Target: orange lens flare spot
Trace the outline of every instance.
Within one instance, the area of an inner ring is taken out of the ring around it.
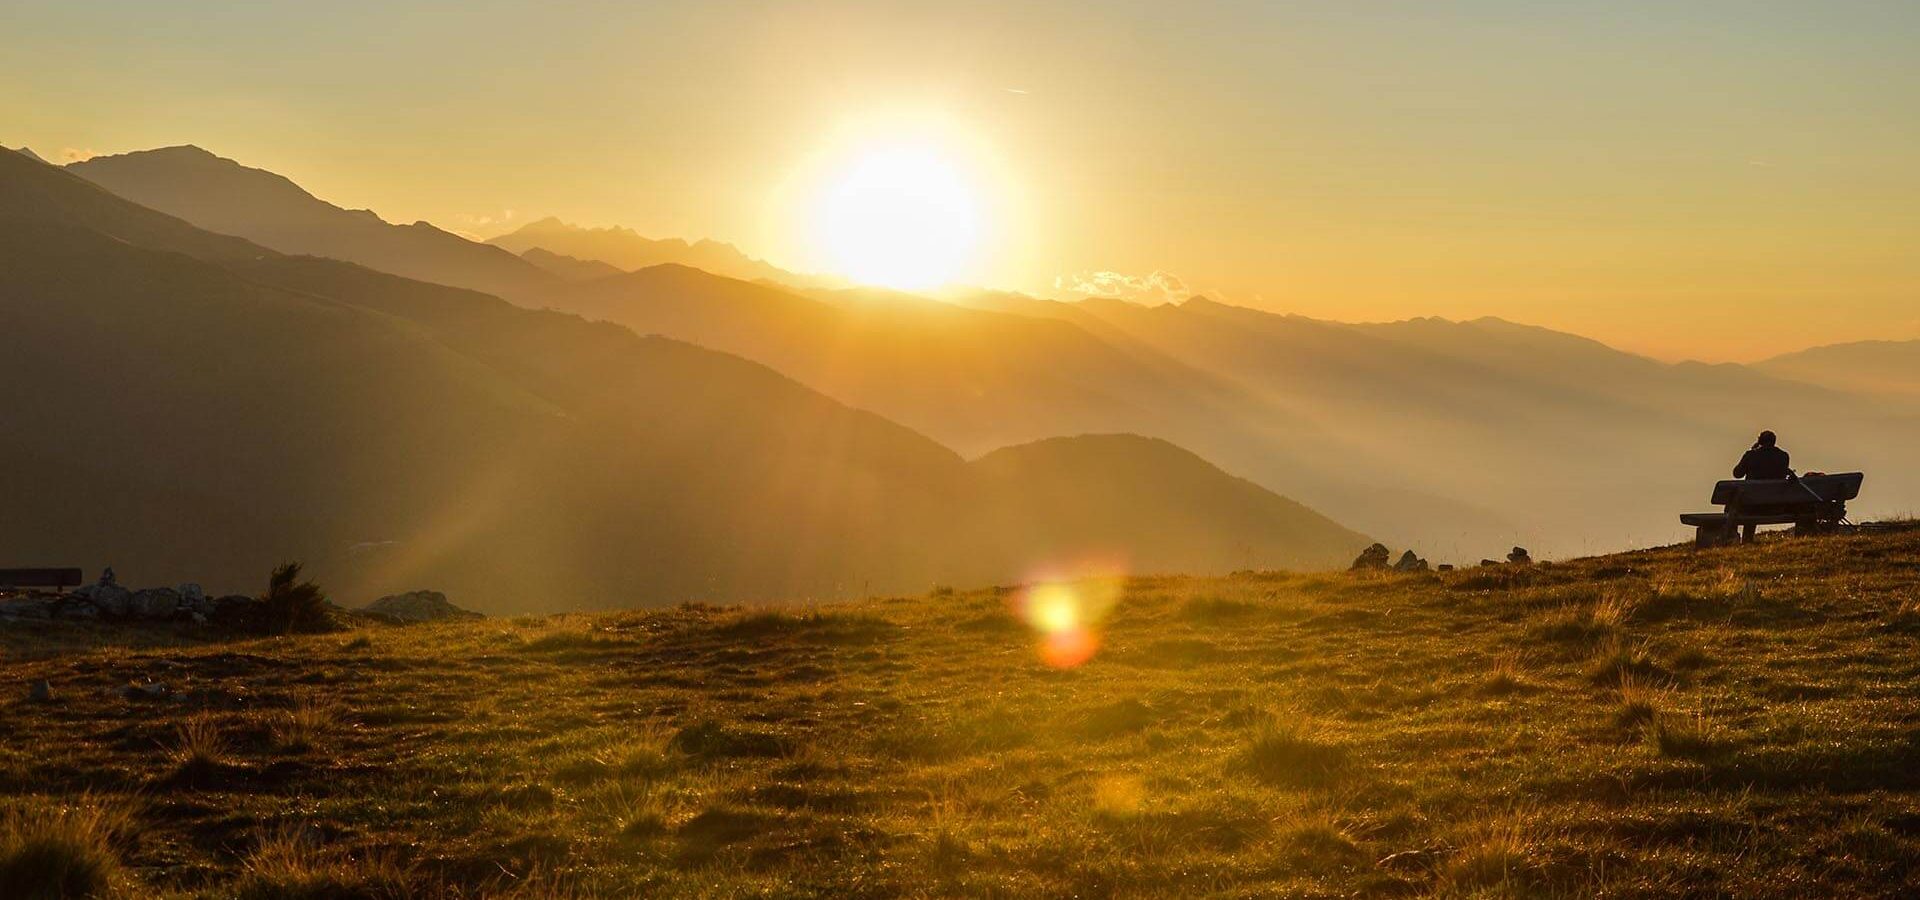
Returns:
[[[1039,655],[1045,663],[1056,668],[1072,668],[1085,663],[1095,655],[1101,643],[1098,627],[1118,600],[1123,579],[1115,565],[1096,567],[1076,567],[1070,576],[1055,575],[1038,579],[1016,594],[1013,600],[1014,611],[1039,635]]]
[[[1041,656],[1044,662],[1056,668],[1073,668],[1085,663],[1095,655],[1099,645],[1099,637],[1089,630],[1078,628],[1046,635],[1041,645]]]

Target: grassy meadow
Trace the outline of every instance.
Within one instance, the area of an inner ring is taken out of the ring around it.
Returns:
[[[1920,882],[1920,533],[1787,540],[1701,552],[1677,548],[1534,566],[1413,575],[1247,573],[1221,578],[1128,578],[1085,663],[1049,666],[1012,590],[949,592],[786,611],[704,607],[397,627],[362,623],[335,634],[265,639],[45,625],[0,630],[0,897],[48,890],[121,897],[374,898],[708,896],[1765,896],[1913,896]],[[169,698],[127,697],[122,687],[164,683]],[[29,700],[29,683],[48,680],[51,700]]]

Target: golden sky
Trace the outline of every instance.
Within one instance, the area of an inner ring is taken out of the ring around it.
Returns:
[[[1151,296],[1197,290],[1234,303],[1342,320],[1493,315],[1570,330],[1664,358],[1747,359],[1817,343],[1873,337],[1920,338],[1920,3],[1906,2],[1562,2],[1122,3],[330,2],[39,2],[9,3],[0,37],[0,144],[31,147],[50,159],[187,143],[290,176],[328,201],[483,235],[549,214],[585,224],[626,224],[647,235],[721,238],[791,269],[832,268],[819,234],[821,191],[872,147],[928,146],[960,175],[979,225],[955,278],[1048,295],[1081,287]]]

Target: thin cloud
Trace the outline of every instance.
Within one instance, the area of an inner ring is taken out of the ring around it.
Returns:
[[[1182,300],[1190,296],[1191,292],[1186,282],[1172,273],[1157,271],[1144,275],[1134,275],[1111,271],[1096,271],[1061,275],[1054,278],[1054,289],[1068,294],[1142,302],[1159,303]]]
[[[63,149],[60,154],[63,161],[68,163],[81,162],[101,155],[99,152],[90,148],[80,149],[68,147]]]

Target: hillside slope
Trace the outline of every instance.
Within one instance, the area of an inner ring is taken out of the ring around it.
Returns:
[[[1920,646],[1920,531],[1897,535],[1786,540],[1701,552],[1678,548],[1545,565],[1414,576],[1256,572],[1221,578],[1158,577],[1048,588],[1038,621],[1058,623],[1061,598],[1112,599],[1085,661],[1066,670],[1044,664],[1037,636],[1013,612],[1027,594],[990,591],[881,599],[793,613],[709,608],[388,628],[289,639],[229,641],[190,628],[145,636],[56,623],[0,625],[0,681],[48,680],[51,702],[7,701],[17,737],[0,755],[0,802],[45,814],[62,803],[118,811],[91,854],[128,867],[134,895],[288,896],[306,871],[327,871],[339,895],[484,896],[1359,896],[1868,898],[1913,895],[1920,844],[1920,693],[1914,686]],[[124,699],[114,689],[152,679],[184,698],[170,704]],[[204,753],[175,752],[190,721]]]
[[[386,222],[370,210],[347,210],[319,199],[282,176],[219,157],[195,146],[180,146],[90,159],[67,166],[69,170],[133,202],[175,216],[208,231],[241,237],[283,253],[321,256],[348,261],[414,279],[484,291],[511,298],[529,297],[559,281],[558,277],[508,252],[452,234],[423,221],[404,226]]]
[[[1034,481],[984,476],[949,449],[876,415],[843,406],[756,363],[682,343],[316,257],[285,257],[124,202],[65,172],[0,153],[0,197],[23,201],[0,206],[0,263],[8,273],[0,321],[18,344],[0,363],[9,410],[34,426],[0,434],[0,479],[10,499],[0,538],[20,558],[116,568],[136,584],[198,580],[219,591],[243,586],[284,558],[302,559],[349,598],[433,586],[495,612],[511,602],[545,610],[718,598],[789,598],[1008,580],[1036,565],[1047,541],[1086,545],[1076,534],[1029,528],[1030,546],[996,523],[1003,496],[1039,493]],[[1314,513],[1268,503],[1269,520],[1232,517],[1250,563],[1326,566],[1342,563],[1360,539]],[[1120,536],[1102,549],[1127,558],[1155,544],[1202,549],[1220,538],[1203,496],[1162,495],[1137,510],[1143,521],[1182,524]],[[1201,460],[1158,455],[1169,483],[1227,479]],[[1168,568],[1218,569],[1214,555],[1158,554]],[[1087,485],[1064,501],[1089,506],[1113,486]]]

